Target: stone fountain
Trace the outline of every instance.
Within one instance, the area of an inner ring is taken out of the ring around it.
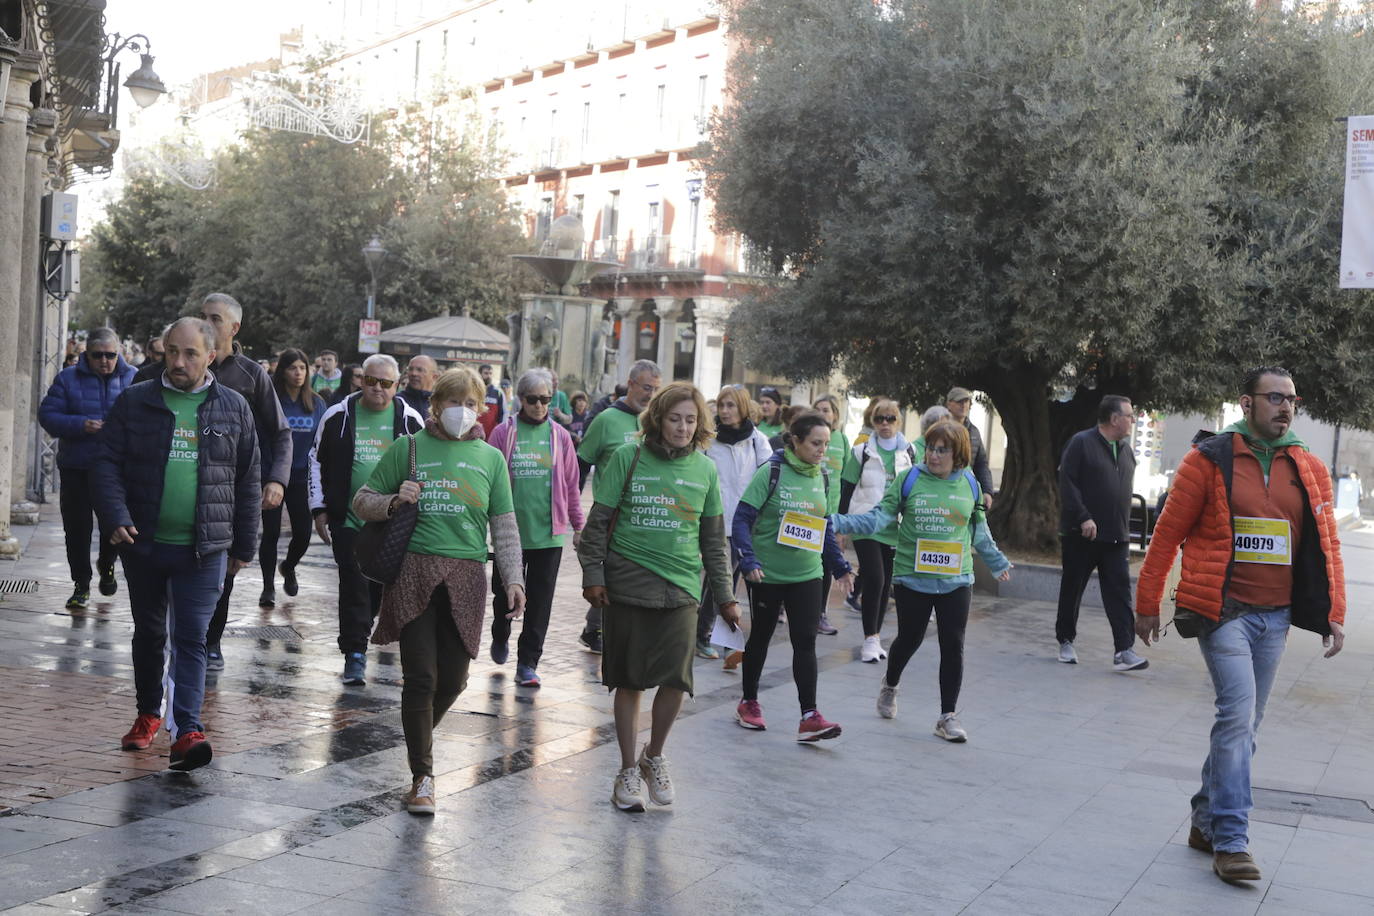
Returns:
[[[554,220],[538,255],[512,255],[514,259],[528,266],[558,291],[554,293],[521,294],[521,309],[507,316],[511,347],[505,372],[514,378],[531,367],[544,366],[552,369],[559,375],[560,387],[584,389],[594,399],[612,390],[616,382],[617,348],[612,322],[604,316],[605,301],[577,296],[577,287],[594,275],[620,268],[619,262],[584,259],[585,235],[580,219],[569,214]]]

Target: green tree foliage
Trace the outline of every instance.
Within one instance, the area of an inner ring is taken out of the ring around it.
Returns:
[[[731,64],[732,103],[715,123],[707,167],[721,226],[742,232],[796,280],[767,290],[736,311],[731,333],[751,364],[800,379],[842,369],[858,392],[887,392],[916,407],[935,402],[953,383],[981,389],[992,398],[1008,434],[1008,456],[993,522],[1003,539],[1022,546],[1053,547],[1058,511],[1055,465],[1066,435],[1089,424],[1100,395],[1119,392],[1150,408],[1181,410],[1214,405],[1231,391],[1243,365],[1273,358],[1354,374],[1354,355],[1290,332],[1295,309],[1317,326],[1331,329],[1337,251],[1313,251],[1331,243],[1332,201],[1339,201],[1341,144],[1330,123],[1334,75],[1324,57],[1339,26],[1258,17],[1241,2],[1060,3],[1053,0],[751,0],[731,5],[729,22],[741,45]]]
[[[528,250],[514,210],[492,178],[500,159],[473,122],[450,133],[429,123],[417,127],[407,122],[375,132],[371,145],[346,146],[330,140],[285,133],[253,132],[217,157],[217,185],[201,193],[147,174],[133,176],[103,222],[92,231],[93,293],[84,297],[83,309],[106,314],[121,332],[145,339],[212,290],[230,292],[246,307],[240,341],[255,355],[266,355],[287,346],[353,352],[359,319],[364,316],[369,274],[360,249],[375,232],[389,251],[379,276],[378,315],[386,328],[469,307],[476,318],[499,327],[517,292],[508,255]]]

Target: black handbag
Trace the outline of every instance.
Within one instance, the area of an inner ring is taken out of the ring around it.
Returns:
[[[399,574],[418,519],[418,503],[398,502],[391,516],[385,520],[366,522],[359,532],[355,542],[354,555],[359,570],[366,579],[383,584],[393,583]],[[409,481],[415,481],[417,476],[415,436],[409,436]]]

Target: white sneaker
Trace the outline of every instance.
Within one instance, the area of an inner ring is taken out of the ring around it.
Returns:
[[[1077,655],[1072,643],[1068,641],[1059,642],[1059,647],[1058,662],[1066,664],[1077,664]]]
[[[889,720],[895,717],[897,706],[896,697],[899,687],[889,686],[884,675],[880,685],[880,690],[876,704],[878,715]]]
[[[664,806],[671,805],[675,799],[675,791],[670,779],[665,756],[651,757],[647,755],[647,745],[639,756],[638,765],[642,778],[647,785],[649,796],[655,804]]]
[[[1148,660],[1140,656],[1131,649],[1128,649],[1114,654],[1113,667],[1116,672],[1124,672],[1136,670],[1142,670],[1148,667]]]
[[[883,650],[878,636],[867,636],[864,640],[861,651],[861,661],[868,663],[875,663],[886,657],[886,653]]]
[[[960,725],[954,713],[941,714],[934,730],[934,734],[948,741],[956,743],[962,743],[967,741],[967,733]]]
[[[643,789],[643,782],[638,767],[629,767],[619,771],[613,786],[612,801],[621,811],[636,812],[643,812],[645,808]]]

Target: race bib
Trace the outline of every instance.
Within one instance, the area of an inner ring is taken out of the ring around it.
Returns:
[[[1233,557],[1236,562],[1291,566],[1291,541],[1289,520],[1283,519],[1236,517],[1234,523]]]
[[[823,550],[826,519],[791,510],[786,510],[780,521],[777,544],[819,553]]]
[[[915,571],[921,573],[943,575],[962,575],[964,545],[959,542],[947,542],[921,538],[917,540]]]

